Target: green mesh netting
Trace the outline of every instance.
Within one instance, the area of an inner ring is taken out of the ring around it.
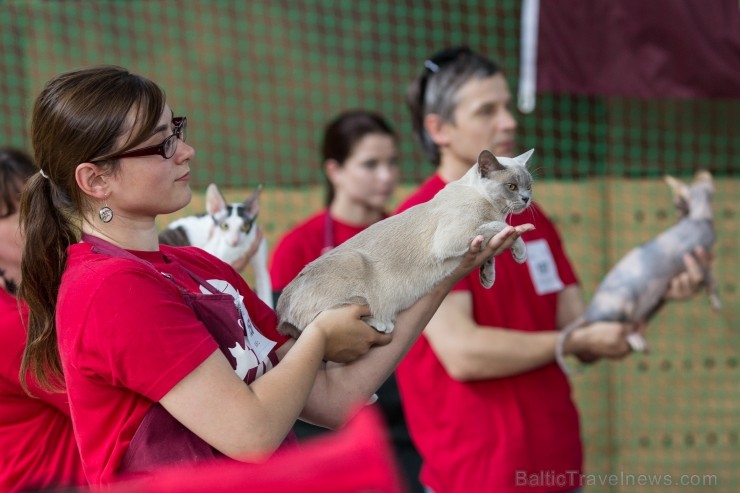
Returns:
[[[406,1],[169,0],[85,1],[0,0],[0,144],[29,148],[28,124],[33,97],[52,75],[81,65],[115,63],[154,79],[163,86],[175,111],[189,117],[189,140],[198,149],[192,173],[196,199],[185,213],[200,212],[205,185],[215,181],[234,198],[245,197],[259,182],[265,186],[261,218],[270,244],[294,223],[322,205],[318,144],[324,123],[341,110],[363,106],[385,114],[401,135],[403,185],[396,202],[432,170],[414,143],[404,100],[405,87],[421,69],[423,59],[444,46],[466,44],[497,59],[504,67],[515,95],[519,68],[520,2],[516,0]],[[738,368],[740,329],[736,287],[738,268],[737,192],[740,167],[740,101],[670,100],[654,101],[538,94],[536,111],[520,117],[519,147],[535,147],[536,197],[555,218],[587,293],[591,292],[609,267],[626,251],[672,223],[671,197],[659,177],[667,172],[687,177],[700,167],[711,170],[717,182],[715,214],[718,233],[715,267],[725,308],[718,315],[710,311],[704,298],[666,307],[649,329],[650,355],[636,355],[620,364],[600,363],[573,379],[575,396],[581,410],[587,471],[597,483],[585,491],[666,491],[668,480],[687,491],[740,492],[738,407],[740,403]],[[639,475],[651,476],[651,484],[637,484]]]

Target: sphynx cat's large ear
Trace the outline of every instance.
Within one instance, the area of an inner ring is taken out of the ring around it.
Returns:
[[[483,150],[479,155],[478,160],[479,172],[481,176],[486,176],[493,171],[500,171],[506,169],[497,159],[491,152],[487,150]]]
[[[226,203],[225,199],[215,184],[211,183],[207,188],[206,195],[206,210],[209,215],[214,216],[221,212],[226,210]]]
[[[666,175],[664,179],[669,186],[671,190],[675,207],[683,216],[689,213],[688,199],[689,198],[687,185],[680,180],[670,175]]]
[[[520,165],[525,166],[528,161],[532,155],[534,151],[534,147],[528,151],[514,158],[514,160],[518,162]]]
[[[707,182],[711,184],[712,184],[713,181],[712,176],[710,172],[706,170],[698,170],[695,174],[693,179],[693,183]]]

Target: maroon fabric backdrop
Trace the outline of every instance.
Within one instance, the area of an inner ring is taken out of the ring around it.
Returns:
[[[562,93],[620,96],[643,98],[740,98],[740,1],[734,0],[540,0],[538,56],[538,91]]]

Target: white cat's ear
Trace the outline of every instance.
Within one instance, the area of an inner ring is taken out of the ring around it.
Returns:
[[[478,160],[479,172],[481,176],[486,176],[490,173],[494,171],[498,171],[506,169],[504,165],[500,163],[496,157],[488,150],[483,150],[479,155]]]
[[[532,155],[535,149],[533,148],[528,151],[514,158],[515,162],[516,161],[523,166],[526,165],[526,164]]]
[[[227,205],[225,199],[215,184],[211,183],[207,188],[206,195],[206,209],[207,213],[213,216],[221,212],[226,210]]]
[[[250,213],[254,218],[258,215],[260,208],[260,202],[259,198],[263,188],[262,184],[259,184],[257,188],[249,198],[244,201],[244,206]]]

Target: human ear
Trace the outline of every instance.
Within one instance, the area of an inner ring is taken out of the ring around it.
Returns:
[[[432,113],[425,115],[423,122],[425,131],[437,146],[441,146],[449,144],[450,138],[447,132],[447,126],[440,115]]]
[[[330,183],[336,186],[337,181],[342,170],[342,166],[339,162],[334,159],[329,159],[324,162],[324,168],[325,174]]]
[[[85,162],[79,164],[75,171],[75,178],[78,186],[84,194],[97,199],[104,200],[110,193],[109,187],[103,171],[100,167],[93,163]]]

